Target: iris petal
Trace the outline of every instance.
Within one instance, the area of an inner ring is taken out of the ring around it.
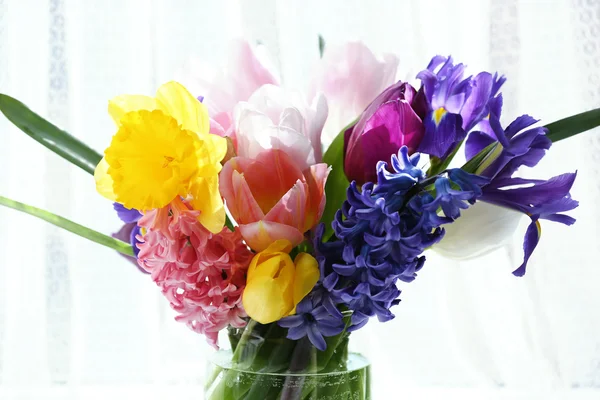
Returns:
[[[528,261],[531,255],[535,249],[539,241],[541,232],[541,228],[538,220],[532,220],[530,224],[527,229],[524,240],[523,248],[524,252],[524,257],[523,262],[514,272],[513,270],[513,275],[521,277],[525,274]]]
[[[433,112],[424,120],[425,133],[423,139],[419,145],[418,150],[420,152],[432,155],[441,158],[452,150],[456,144],[465,138],[466,133],[462,127],[462,117],[458,114],[445,113],[437,125],[433,117]]]

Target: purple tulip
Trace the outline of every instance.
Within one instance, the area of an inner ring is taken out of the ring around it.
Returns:
[[[376,181],[377,177],[376,167],[378,162],[384,160],[389,160],[392,154],[396,154],[403,145],[407,146],[411,154],[417,149],[424,135],[424,129],[422,121],[415,110],[422,108],[416,95],[416,91],[409,83],[398,82],[385,90],[369,105],[359,118],[356,124],[346,130],[344,140],[344,171],[350,181],[354,180],[359,184]]]

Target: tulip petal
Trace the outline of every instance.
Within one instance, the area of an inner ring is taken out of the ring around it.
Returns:
[[[236,89],[241,93],[238,93],[238,100],[247,99],[260,87],[267,84],[273,84],[277,85],[279,80],[275,75],[263,62],[263,58],[260,58],[256,51],[252,48],[248,42],[243,40],[234,41],[230,53],[230,61],[229,65],[237,69],[233,75],[236,80]]]
[[[241,225],[239,227],[240,232],[249,247],[256,251],[261,251],[265,249],[274,241],[278,239],[287,239],[295,246],[302,242],[304,238],[303,233],[297,229],[293,227],[275,222],[267,221],[259,221],[253,223]]]
[[[304,127],[304,119],[302,115],[298,109],[289,107],[284,109],[279,117],[279,126],[281,127],[288,128],[293,131],[298,132],[302,132]]]
[[[276,240],[268,246],[265,252],[277,252],[288,253],[292,250],[293,246],[288,240],[284,239],[280,239]]]
[[[293,295],[294,307],[314,288],[320,277],[320,273],[317,261],[313,256],[307,253],[299,253],[296,257],[294,261],[296,267],[294,279]]]
[[[308,203],[306,207],[305,224],[303,230],[305,232],[313,228],[320,220],[325,208],[326,202],[325,189],[326,181],[331,169],[327,164],[323,163],[322,164],[312,165],[304,174],[308,186],[309,196]]]
[[[221,193],[227,204],[227,206],[234,219],[240,224],[247,224],[264,218],[264,214],[255,199],[247,183],[243,174],[237,171],[244,171],[244,165],[249,165],[251,160],[235,157],[225,163],[220,174],[219,184]]]
[[[254,109],[247,103],[241,102],[236,107],[234,111],[234,116],[236,136],[238,144],[237,149],[238,156],[242,157],[255,159],[261,152],[271,147],[269,136],[262,134],[274,124],[266,115]]]
[[[201,103],[198,99],[191,95],[187,89],[177,82],[171,81],[161,86],[158,90],[156,96],[157,103],[161,110],[176,119],[183,128],[196,133],[208,133],[210,126],[208,112],[205,105]]]
[[[274,283],[273,278],[266,276],[259,276],[248,282],[243,292],[242,301],[246,313],[253,319],[262,324],[267,324],[278,320],[285,316],[289,313],[291,303],[285,295],[280,285]]]
[[[294,307],[293,298],[293,288],[295,273],[295,266],[288,253],[292,247],[289,241],[279,240],[272,243],[263,251],[254,257],[248,270],[246,286],[243,295],[243,305],[248,315],[260,323],[265,324],[278,320],[289,314]]]
[[[244,224],[256,221],[264,218],[264,214],[253,196],[243,175],[236,171],[234,171],[232,175],[232,182],[234,190],[235,215],[237,216],[238,223]]]
[[[272,126],[267,129],[268,130],[261,133],[270,137],[270,148],[281,150],[287,154],[292,159],[294,163],[300,170],[304,170],[309,166],[315,163],[315,152],[312,144],[306,137],[306,136],[293,129],[283,126]]]
[[[326,148],[336,135],[367,107],[383,90],[394,82],[398,65],[398,57],[386,53],[380,60],[362,42],[351,42],[341,46],[328,46],[319,64],[311,81],[309,92],[310,97],[322,91],[329,102],[329,115],[323,129],[323,141]]]
[[[312,108],[314,111],[308,118],[310,122],[310,126],[308,128],[308,132],[309,138],[313,146],[315,163],[321,163],[323,156],[323,147],[321,139],[324,126],[328,116],[329,108],[326,97],[321,93],[319,93],[312,102]]]
[[[113,189],[113,181],[112,177],[108,173],[109,165],[104,157],[103,157],[97,166],[95,170],[94,177],[96,184],[96,188],[99,193],[106,198],[110,200],[115,201],[117,197]]]
[[[270,244],[267,248],[254,256],[249,266],[247,274],[249,280],[253,277],[258,266],[267,260],[274,257],[279,256],[283,253],[288,254],[292,249],[292,244],[288,241],[284,239],[279,239]]]
[[[267,105],[261,107],[261,111],[255,110],[256,105],[241,102],[235,109],[236,132],[238,143],[238,156],[256,159],[261,153],[273,149],[281,150],[288,154],[299,169],[302,170],[315,163],[315,152],[312,141],[306,135],[305,130],[306,116],[302,115],[297,108],[287,108],[282,111],[280,116],[278,112],[271,112],[272,115],[266,114],[269,110]]]
[[[416,98],[416,91],[412,86],[405,82],[400,81],[384,90],[365,110],[360,116],[355,124],[347,128],[344,134],[344,140],[345,158],[344,169],[349,180],[356,180],[359,185],[376,181],[376,168],[379,161],[389,162],[390,156],[397,153],[402,146],[407,145],[410,154],[415,151],[424,135],[424,128],[417,109],[422,108]]]
[[[133,111],[146,110],[151,111],[157,109],[158,106],[155,98],[143,95],[121,95],[114,98],[109,101],[108,111],[114,122],[118,126],[122,117],[127,113]]]
[[[280,268],[277,275],[274,279],[274,283],[279,286],[283,294],[285,304],[288,304],[287,313],[289,314],[295,306],[294,301],[295,268],[294,264],[288,253],[280,253]]]
[[[247,271],[247,278],[253,276],[254,272],[258,266],[260,262],[262,257],[265,257],[262,252],[254,256],[251,261]]]
[[[323,211],[325,203],[324,187],[329,170],[326,164],[320,164],[310,167],[303,175],[286,153],[273,149],[262,153],[254,160],[241,157],[234,157],[226,163],[220,177],[221,191],[231,213],[239,224],[241,232],[250,247],[257,251],[264,249],[274,240],[282,238],[290,239],[295,246],[303,240],[303,233],[316,224]]]
[[[257,254],[258,261],[257,265],[252,270],[248,270],[247,277],[247,284],[251,283],[255,279],[262,276],[273,278],[276,276],[279,271],[281,262],[281,252],[276,254],[266,254],[264,258]],[[260,268],[256,267],[260,264]]]
[[[451,224],[444,225],[445,234],[442,240],[431,248],[433,250],[445,257],[458,260],[470,260],[489,253],[503,246],[512,236],[518,227],[520,221],[524,214],[508,208],[498,206],[483,202],[478,202],[467,209],[462,211],[461,216]]]
[[[392,100],[381,105],[366,123],[364,129],[365,134],[362,141],[363,151],[368,155],[370,152],[379,153],[378,150],[387,150],[384,154],[389,154],[389,147],[400,149],[405,144],[409,149],[409,153],[413,153],[421,140],[424,134],[422,122],[408,102],[404,100]],[[386,157],[380,157],[376,161],[386,160]],[[378,146],[386,146],[386,148],[376,147]]]
[[[257,159],[245,168],[238,170],[243,174],[254,197],[264,213],[267,214],[277,203],[295,184],[298,180],[302,178],[302,172],[296,166],[291,158],[284,152],[280,150],[270,150],[259,155]]]
[[[306,218],[305,213],[309,195],[307,184],[298,180],[294,186],[288,191],[266,215],[264,219],[267,221],[271,221],[280,223],[294,227],[303,232]]]
[[[322,153],[320,137],[323,125],[327,116],[327,102],[322,95],[317,96],[309,107],[304,97],[298,92],[288,91],[273,85],[265,85],[260,88],[245,102],[241,102],[235,107],[234,117],[238,142],[238,155],[244,157],[255,158],[265,150],[276,149],[284,151],[292,158],[299,169],[303,170],[311,165],[321,161]]]

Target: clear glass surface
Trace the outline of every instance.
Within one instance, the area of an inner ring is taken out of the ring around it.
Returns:
[[[370,363],[365,357],[356,353],[349,353],[342,363],[335,371],[325,372],[303,372],[299,373],[281,372],[261,372],[243,368],[232,362],[232,351],[218,351],[209,363],[205,391],[205,399],[210,400],[344,400],[365,400],[370,399]]]

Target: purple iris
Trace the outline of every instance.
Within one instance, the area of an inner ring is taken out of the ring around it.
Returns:
[[[498,91],[506,79],[483,71],[474,77],[463,78],[465,68],[463,64],[454,65],[451,57],[436,56],[431,61],[426,69],[420,72],[416,77],[422,81],[422,86],[417,96],[425,99],[427,106],[421,116],[425,129],[425,133],[417,151],[441,158],[445,158],[467,135],[478,124],[493,123],[499,119],[502,100]]]
[[[476,154],[490,144],[496,141],[503,143],[499,156],[480,173],[491,179],[489,184],[482,186],[482,195],[479,200],[519,211],[528,215],[531,219],[524,241],[524,262],[512,273],[517,276],[525,275],[527,262],[539,241],[541,231],[540,218],[569,225],[574,223],[575,219],[562,213],[578,207],[578,201],[571,199],[570,190],[576,177],[576,173],[567,173],[546,180],[528,179],[513,177],[514,173],[522,166],[534,167],[539,162],[552,143],[545,135],[545,127],[527,128],[539,121],[527,115],[519,117],[504,130],[497,124],[492,126],[492,132],[473,132],[466,141],[466,153],[472,155]]]
[[[135,256],[137,257],[139,250],[135,244],[140,243],[135,237],[140,234],[140,227],[135,223],[127,223],[122,226],[120,230],[112,235],[115,238],[127,242],[131,243]],[[135,259],[132,260],[137,263]]]
[[[329,298],[329,294],[321,287],[317,287],[297,305],[295,315],[283,318],[278,323],[281,327],[288,328],[288,333],[287,337],[292,340],[298,340],[303,337],[307,336],[312,344],[320,351],[325,351],[327,346],[324,337],[329,337],[337,335],[343,332],[345,328],[342,314],[335,306],[333,302]]]
[[[116,202],[112,204],[114,209],[117,213],[119,218],[125,223],[130,223],[137,222],[141,218],[142,214],[138,210],[134,209],[129,209],[125,207],[121,204]]]
[[[125,223],[120,230],[112,235],[114,238],[131,243],[135,257],[126,257],[137,266],[139,270],[147,274],[147,272],[138,266],[136,258],[140,251],[137,245],[140,241],[136,238],[140,233],[140,228],[137,224],[137,221],[143,216],[138,210],[125,208],[124,206],[118,203],[114,203],[113,206],[120,219]]]

